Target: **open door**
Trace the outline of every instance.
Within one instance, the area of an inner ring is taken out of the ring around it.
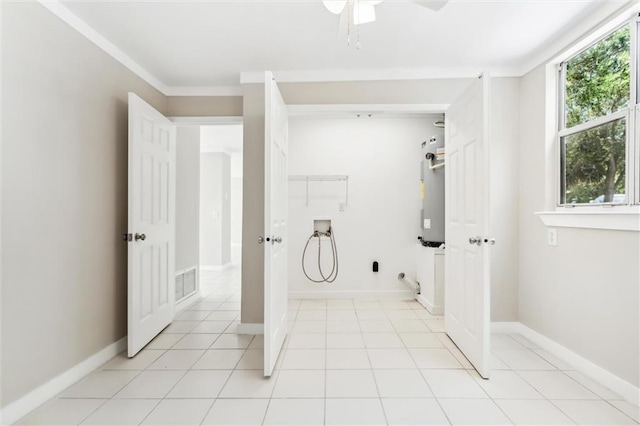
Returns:
[[[287,331],[288,293],[287,249],[288,205],[287,187],[288,117],[287,108],[271,73],[266,71],[265,76],[265,232],[264,243],[265,247],[264,282],[264,377],[271,376],[285,339]]]
[[[135,94],[129,93],[128,219],[128,356],[132,357],[137,353],[173,320],[175,295],[175,127],[170,121]]]
[[[486,75],[479,78],[451,105],[446,114],[445,191],[446,254],[445,259],[445,331],[465,355],[483,378],[489,378],[490,338],[490,263],[489,212],[489,184],[490,158],[488,154],[489,79]]]

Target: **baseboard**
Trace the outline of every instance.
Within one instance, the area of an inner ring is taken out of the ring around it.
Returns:
[[[193,293],[189,296],[176,303],[175,308],[175,312],[176,314],[184,310],[187,310],[188,308],[202,299],[201,291],[197,289],[197,291]]]
[[[425,298],[422,295],[418,294],[415,296],[415,300],[423,306],[430,313],[434,315],[443,315],[444,313],[444,307],[442,306],[437,306],[437,307],[433,305]]]
[[[392,299],[409,300],[414,299],[413,291],[407,290],[375,291],[334,291],[329,290],[325,291],[289,291],[289,299]]]
[[[492,323],[492,332],[503,333],[516,333],[526,338],[541,348],[568,364],[576,370],[610,389],[630,402],[636,405],[640,397],[640,388],[635,386],[607,370],[547,337],[519,322],[509,322],[505,323]]]
[[[238,323],[237,333],[239,334],[260,335],[264,334],[264,325],[261,323]]]
[[[223,271],[232,267],[232,263],[228,261],[228,263],[221,265],[202,265],[200,266],[200,270],[205,271]]]
[[[66,371],[30,392],[7,406],[3,409],[0,424],[12,424],[26,415],[50,399],[54,397],[71,385],[77,382],[121,352],[125,350],[127,346],[127,337],[125,336]]]

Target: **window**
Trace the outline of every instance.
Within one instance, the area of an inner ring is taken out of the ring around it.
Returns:
[[[563,206],[586,205],[625,205],[639,203],[633,189],[637,187],[637,162],[629,156],[634,152],[632,145],[635,141],[632,114],[635,114],[636,94],[632,89],[635,85],[636,55],[632,53],[632,24],[626,24],[565,61],[559,67],[559,117],[558,145],[560,149],[559,204]]]

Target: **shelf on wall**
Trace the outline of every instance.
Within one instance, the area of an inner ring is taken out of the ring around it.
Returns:
[[[289,175],[288,180],[294,182],[294,181],[301,182],[306,182],[306,206],[309,206],[309,182],[334,182],[345,181],[345,206],[348,206],[348,191],[349,187],[348,185],[349,175]]]

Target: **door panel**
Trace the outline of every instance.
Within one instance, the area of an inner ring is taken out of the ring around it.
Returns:
[[[287,333],[288,291],[287,243],[288,207],[287,185],[288,119],[287,108],[271,73],[267,72],[265,76],[265,238],[265,260],[264,329],[264,376],[271,376],[285,339]]]
[[[174,266],[175,252],[175,128],[172,123],[135,94],[129,93],[129,169],[128,224],[130,239],[128,243],[128,356],[132,357],[173,320],[175,296]],[[136,235],[145,237],[136,239]]]
[[[490,275],[489,264],[490,246],[483,241],[489,235],[488,222],[489,197],[488,186],[488,175],[490,168],[488,152],[488,109],[489,77],[480,77],[450,106],[446,116],[445,190],[446,208],[445,304],[445,330],[483,378],[489,378],[490,330]],[[482,237],[481,244],[471,243],[470,238]]]

